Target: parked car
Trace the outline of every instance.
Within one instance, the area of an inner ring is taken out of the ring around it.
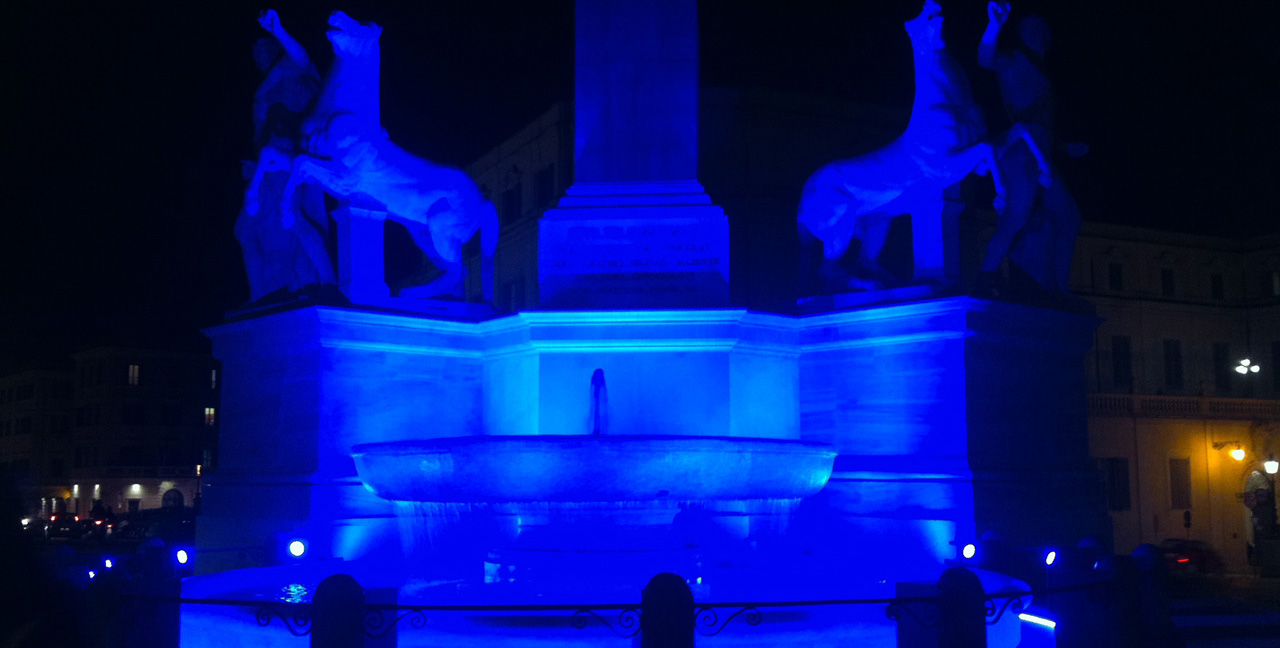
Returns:
[[[1163,541],[1160,546],[1165,558],[1169,571],[1173,573],[1210,573],[1219,574],[1223,572],[1224,566],[1220,557],[1214,549],[1203,541],[1169,538]]]
[[[118,544],[138,544],[149,539],[158,538],[168,545],[190,545],[194,543],[196,515],[193,508],[167,508],[143,510],[124,514],[115,519],[109,537],[110,542]]]
[[[45,537],[52,539],[56,538],[75,539],[80,539],[86,531],[84,523],[79,515],[63,513],[52,515],[45,531]]]
[[[31,536],[35,536],[44,537],[46,533],[48,524],[46,520],[41,517],[35,516],[21,518],[21,523],[24,534]]]

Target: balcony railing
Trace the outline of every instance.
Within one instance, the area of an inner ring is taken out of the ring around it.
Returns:
[[[1249,420],[1264,419],[1280,419],[1280,400],[1127,394],[1089,394],[1087,398],[1088,412],[1090,416],[1123,416],[1181,418]]]

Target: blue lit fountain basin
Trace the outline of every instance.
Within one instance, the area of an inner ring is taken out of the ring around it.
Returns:
[[[473,436],[357,445],[352,452],[359,475],[364,484],[383,499],[405,502],[478,503],[534,502],[597,502],[794,500],[818,493],[829,479],[836,451],[828,445],[792,440],[726,437],[570,435]]]

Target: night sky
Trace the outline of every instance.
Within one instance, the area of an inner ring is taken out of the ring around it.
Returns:
[[[238,161],[252,157],[250,109],[259,77],[251,57],[261,3],[185,3],[158,1],[115,3],[10,3],[2,42],[4,230],[0,235],[0,370],[97,343],[160,346],[200,344],[198,329],[215,323],[249,295],[232,229],[244,196]],[[1056,37],[1048,66],[1058,88],[1061,136],[1089,144],[1093,152],[1064,169],[1086,219],[1237,237],[1277,231],[1280,130],[1280,3],[1269,1],[1210,3],[1085,1],[1015,3],[1015,16],[1030,11],[1047,16]],[[323,73],[332,55],[323,34],[326,15],[336,8],[383,25],[383,122],[396,143],[433,160],[464,166],[558,101],[571,99],[573,74],[572,2],[458,0],[406,3],[354,1],[342,4],[276,3],[284,25],[306,47]],[[700,3],[703,86],[756,86],[910,108],[910,50],[901,22],[919,11],[919,2],[760,2],[709,0]],[[985,2],[951,0],[946,5],[948,44],[964,65],[990,119],[1001,119],[994,77],[974,64],[977,40],[985,23]]]

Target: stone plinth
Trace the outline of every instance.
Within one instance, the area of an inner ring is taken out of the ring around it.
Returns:
[[[833,443],[841,453],[823,497],[845,533],[904,556],[922,551],[938,560],[955,557],[957,547],[992,529],[1014,544],[1073,546],[1084,534],[1109,534],[1109,524],[1088,456],[1082,359],[1091,345],[1096,318],[968,298],[953,298],[813,316],[803,319],[801,370],[802,439]]]
[[[358,479],[349,449],[357,443],[479,433],[481,417],[480,382],[482,371],[475,325],[420,317],[314,306],[230,323],[205,331],[213,339],[214,355],[223,362],[223,423],[220,433],[220,465],[206,477],[198,539],[197,569],[205,572],[276,561],[285,535],[307,537],[313,555],[353,558],[398,548],[392,506],[366,490]]]
[[[728,306],[729,251],[727,218],[696,182],[573,185],[556,209],[547,211],[539,225],[539,276],[541,305],[552,308],[668,308],[719,307]]]
[[[400,550],[391,504],[374,496],[357,478],[352,453],[355,445],[481,435],[589,435],[592,431],[592,376],[599,368],[605,381],[605,434],[623,437],[788,439],[830,444],[839,453],[826,488],[800,505],[796,532],[831,550],[832,561],[863,561],[870,550],[885,564],[929,569],[986,530],[998,530],[1007,541],[1028,546],[1070,545],[1086,534],[1108,535],[1108,522],[1086,447],[1083,362],[1097,320],[1091,317],[967,298],[951,298],[794,318],[736,310],[532,311],[481,322],[449,321],[423,316],[315,306],[234,322],[209,330],[225,376],[221,463],[207,479],[197,552],[204,572],[253,562],[236,558],[250,548],[269,561],[288,535],[306,536],[316,557],[392,556]]]

